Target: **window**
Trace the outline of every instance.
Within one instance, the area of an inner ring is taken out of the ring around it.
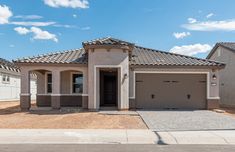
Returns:
[[[52,74],[48,73],[47,76],[47,93],[52,93]]]
[[[72,74],[72,93],[83,93],[83,75],[81,74]]]
[[[3,75],[2,78],[2,82],[5,83],[10,83],[10,76],[8,75]]]
[[[217,57],[220,57],[221,55],[221,48],[220,50],[219,48]]]

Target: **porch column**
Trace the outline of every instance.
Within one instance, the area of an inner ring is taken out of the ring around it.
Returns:
[[[84,109],[88,109],[88,69],[87,69],[83,71],[83,91],[82,102],[82,106]]]
[[[52,88],[51,101],[51,105],[53,109],[60,109],[61,105],[60,107],[60,99],[61,93],[60,95],[61,91],[60,92],[61,88],[60,75],[60,71],[52,71]]]
[[[22,68],[21,71],[21,89],[20,100],[20,104],[21,110],[26,111],[28,111],[30,109],[31,105],[31,101],[30,86],[30,74],[29,70],[25,69]]]

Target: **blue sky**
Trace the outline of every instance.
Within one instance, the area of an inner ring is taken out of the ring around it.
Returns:
[[[19,0],[0,0],[0,31],[1,57],[9,60],[29,56],[83,47],[81,44],[84,41],[102,37],[110,36],[132,42],[145,47],[174,52],[199,57],[205,57],[216,42],[227,41],[235,41],[235,0],[203,0],[132,0]]]

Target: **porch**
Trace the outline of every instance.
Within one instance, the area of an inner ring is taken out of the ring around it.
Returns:
[[[88,107],[88,103],[87,74],[87,67],[68,67],[51,66],[43,67],[23,67],[21,70],[21,95],[20,106],[22,110],[30,110],[31,106],[30,80],[30,73],[35,73],[37,76],[37,88],[36,105],[39,107],[50,107],[54,109],[59,109],[62,107],[81,107],[87,109]]]

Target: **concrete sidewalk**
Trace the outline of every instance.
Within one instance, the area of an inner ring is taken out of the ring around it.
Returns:
[[[167,144],[165,145],[172,144],[210,144],[223,145],[230,144],[235,145],[235,130],[225,130],[221,131],[186,131],[168,132],[155,132],[158,138],[158,144]]]
[[[166,132],[153,132],[149,130],[143,129],[138,130],[134,129],[79,129],[0,129],[0,144],[159,144],[163,145],[174,144],[202,144],[231,145],[235,145],[235,130],[213,131],[188,131]]]
[[[154,132],[146,129],[127,129],[129,130],[123,129],[0,129],[0,144],[24,144],[28,143],[35,144],[88,144],[100,144],[98,143],[105,144],[153,144],[156,142],[157,138]]]

